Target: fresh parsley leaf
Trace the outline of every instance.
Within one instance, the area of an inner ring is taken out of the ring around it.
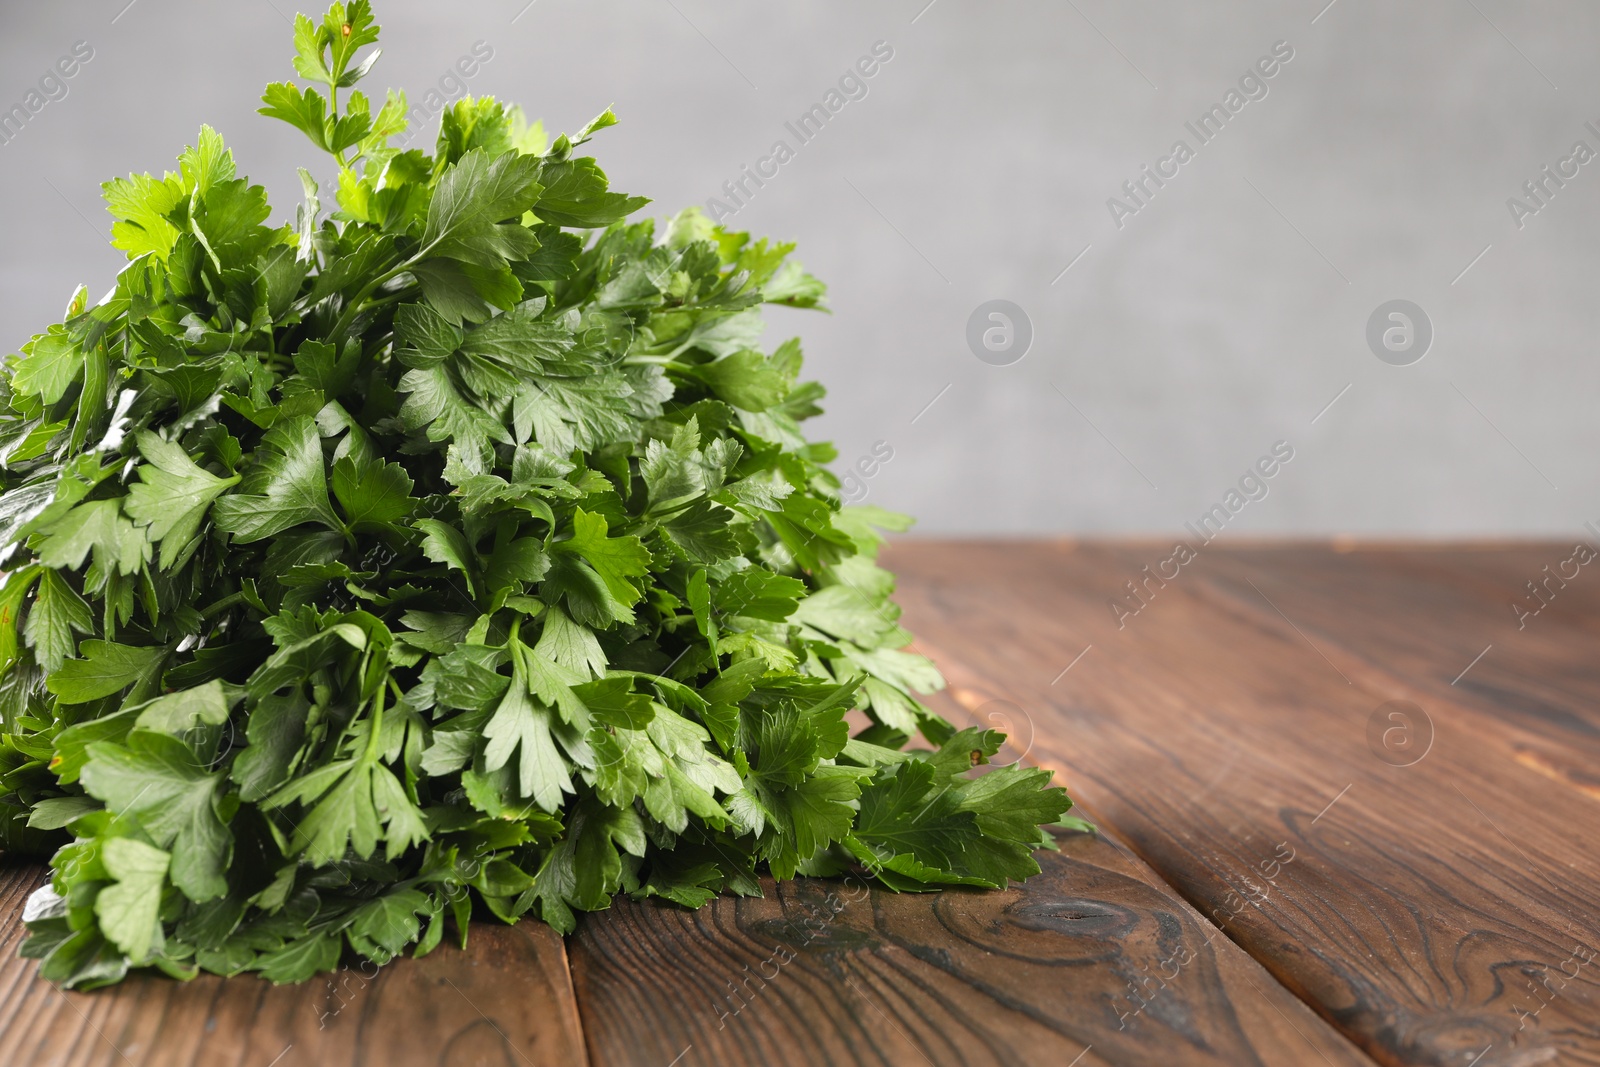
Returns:
[[[159,670],[170,654],[165,647],[134,647],[96,639],[83,641],[80,648],[84,658],[67,660],[47,678],[47,687],[64,704],[84,703],[112,695],[132,686],[134,695],[154,690]]]
[[[125,509],[129,517],[147,528],[147,536],[160,546],[162,568],[169,569],[181,562],[197,536],[207,508],[217,496],[240,481],[239,476],[220,478],[199,467],[182,448],[148,431],[138,434],[138,448],[148,463],[138,468],[140,482],[130,487]]]
[[[217,528],[233,536],[240,543],[256,542],[303,523],[316,522],[336,531],[344,528],[329,502],[324,457],[316,423],[309,416],[300,416],[275,425],[263,438],[257,465],[235,491],[213,505],[212,516]]]
[[[110,838],[102,845],[101,860],[114,883],[102,889],[94,900],[94,911],[104,935],[135,963],[144,963],[161,936],[159,913],[162,892],[171,859],[169,854],[132,838]]]
[[[80,774],[83,787],[91,795],[105,802],[108,811],[134,819],[158,846],[172,852],[170,875],[173,884],[192,901],[201,902],[225,895],[229,889],[225,875],[232,854],[233,840],[223,820],[222,776],[200,766],[192,750],[179,739],[155,731],[135,729],[123,744],[102,741],[89,745],[90,758]]]
[[[68,584],[59,571],[46,569],[40,572],[38,590],[24,630],[28,646],[33,648],[39,663],[47,672],[59,671],[63,664],[76,650],[75,633],[87,635],[95,632],[92,612],[87,602]]]

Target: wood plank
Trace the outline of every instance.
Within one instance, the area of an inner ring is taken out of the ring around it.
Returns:
[[[1247,565],[1231,556],[1218,558],[1217,573],[1235,580],[1212,588],[1219,594],[1242,588],[1243,566],[1273,582],[1304,588],[1308,592],[1298,624],[1330,634],[1354,658],[1357,667],[1408,679],[1420,694],[1460,702],[1487,713],[1497,727],[1510,726],[1517,745],[1534,746],[1575,771],[1563,780],[1573,789],[1593,788],[1600,755],[1600,672],[1594,669],[1594,650],[1600,643],[1600,566],[1581,568],[1572,582],[1550,577],[1550,604],[1520,620],[1510,607],[1517,601],[1526,610],[1541,603],[1525,586],[1571,556],[1573,545],[1487,551],[1471,549],[1435,550],[1420,559],[1417,552],[1366,551],[1342,566],[1343,556],[1287,548],[1253,553]],[[1452,620],[1448,627],[1416,626],[1414,616],[1380,609],[1386,597],[1412,602],[1427,616]],[[1342,627],[1326,613],[1331,604],[1364,616],[1362,627]]]
[[[467,952],[447,943],[422,960],[403,959],[381,969],[355,967],[297,986],[276,987],[252,976],[225,979],[206,975],[188,983],[138,975],[113,988],[86,993],[64,992],[39,978],[37,962],[16,957],[23,899],[46,878],[43,867],[9,862],[0,871],[0,1061],[8,1067],[301,1067],[349,1064],[382,1067],[476,1067],[587,1063],[561,938],[542,925],[474,924]]]
[[[721,898],[699,911],[619,899],[610,911],[585,916],[569,946],[578,998],[595,1067],[699,1067],[722,1064],[1052,1065],[1056,1067],[1229,1065],[1366,1064],[1370,1062],[1162,884],[1141,863],[1103,837],[1064,832],[1061,853],[1042,855],[1043,874],[1009,891],[898,895],[835,880],[805,879],[781,885],[764,882],[764,899]]]
[[[1326,548],[1208,549],[1169,581],[1147,585],[1147,605],[1122,622],[1107,604],[1170,552],[1170,546],[902,544],[886,557],[900,576],[906,623],[954,682],[954,696],[977,718],[998,699],[1034,733],[1032,758],[1063,771],[1076,796],[1183,894],[1306,1001],[1382,1063],[1504,1067],[1547,1062],[1600,1063],[1600,961],[1584,962],[1600,943],[1600,792],[1584,788],[1597,765],[1596,592],[1576,581],[1525,630],[1516,630],[1509,597],[1572,547],[1544,545],[1476,552],[1402,551],[1336,553]],[[1432,745],[1419,763],[1368,739],[1369,722],[1393,699],[1417,703],[1433,724]],[[1496,647],[1456,685],[1450,684],[1485,644]],[[1295,851],[1292,862],[1272,866],[1279,841]]]

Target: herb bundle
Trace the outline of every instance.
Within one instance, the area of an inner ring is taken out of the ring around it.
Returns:
[[[375,102],[354,87],[373,66],[378,29],[364,0],[295,20],[296,71],[315,86],[269,85],[262,113],[294,124],[334,160],[333,212],[307,170],[297,224],[271,227],[265,190],[240,177],[218,134],[206,127],[172,173],[107,182],[113,241],[130,259],[98,305],[76,293],[62,322],[34,337],[0,372],[0,715],[0,831],[9,850],[54,851],[52,884],[29,902],[26,946],[48,980],[82,988],[117,982],[133,967],[303,980],[353,954],[383,964],[410,946],[425,954],[477,908],[508,922],[530,913],[562,931],[621,892],[699,907],[720,892],[759,894],[758,873],[828,875],[859,867],[893,890],[1002,885],[1038,871],[1032,852],[1071,803],[1046,771],[1013,765],[971,775],[1003,742],[995,731],[956,730],[914,698],[943,684],[898,623],[891,576],[873,562],[882,536],[907,520],[876,508],[840,508],[830,448],[801,435],[823,389],[801,381],[798,342],[762,351],[760,304],[819,307],[824,289],[776,244],[717,228],[692,208],[658,231],[577,147],[615,119],[609,110],[574,135],[553,138],[492,98],[460,100],[443,113],[434,154],[389,147],[408,122],[402,93]]]

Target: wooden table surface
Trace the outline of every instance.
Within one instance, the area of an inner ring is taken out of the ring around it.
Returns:
[[[564,941],[538,924],[474,926],[471,947],[283,989],[255,980],[137,978],[107,992],[62,993],[15,955],[23,897],[43,879],[42,867],[10,861],[0,873],[0,1064],[285,1067],[316,1064],[692,1067],[704,1064],[1350,1065],[1375,1063],[1478,1067],[1600,1063],[1600,574],[1567,564],[1573,545],[1338,550],[1320,545],[1205,550],[1170,579],[1151,578],[1169,545],[906,541],[889,551],[908,625],[952,682],[936,703],[952,719],[1013,728],[1013,758],[1056,768],[1100,834],[1062,833],[1039,878],[1007,891],[898,896],[805,879],[695,911],[620,900]]]

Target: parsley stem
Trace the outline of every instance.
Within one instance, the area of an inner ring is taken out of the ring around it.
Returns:
[[[688,370],[689,366],[676,360],[675,354],[652,355],[648,354],[627,355],[622,362],[629,365],[657,365],[671,369]]]
[[[383,721],[383,707],[386,688],[381,686],[374,695],[372,716],[369,722],[369,733],[366,749],[361,759],[366,763],[376,763],[379,749],[380,734]]]
[[[202,618],[208,618],[228,607],[244,600],[244,593],[242,589],[199,609]]]
[[[368,301],[363,306],[362,310],[369,310],[413,298],[415,298],[417,286],[406,286],[401,289],[382,297]]]
[[[421,260],[423,253],[419,252],[365,285],[349,303],[330,331],[330,337],[342,338],[358,314],[365,309],[367,298],[382,285],[408,270]]]
[[[326,128],[331,129],[336,126],[338,115],[338,88],[337,81],[340,74],[336,74],[334,80],[330,85],[330,99],[329,120]],[[343,149],[331,152],[342,170],[347,169],[343,155]]]
[[[390,331],[363,347],[362,360],[365,361],[377,355],[394,340],[394,333]]]

